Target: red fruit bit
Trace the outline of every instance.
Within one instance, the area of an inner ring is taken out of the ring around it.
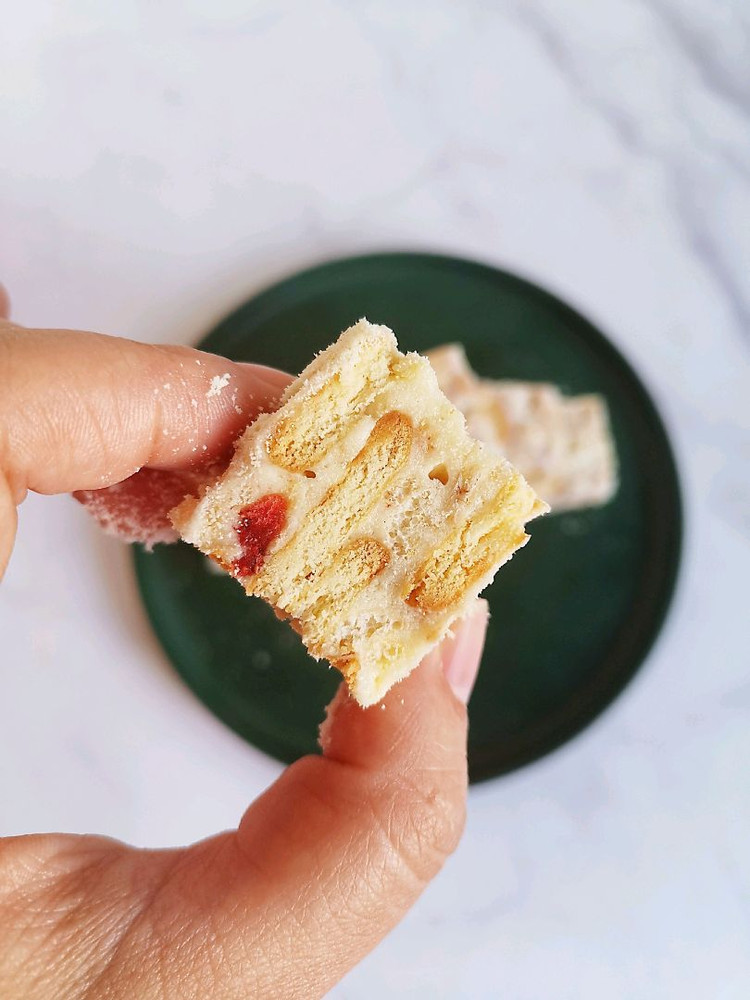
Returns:
[[[267,549],[278,536],[286,525],[288,501],[285,496],[278,494],[269,494],[260,498],[241,510],[235,527],[242,549],[242,555],[232,563],[235,574],[239,576],[249,576],[258,572],[262,566]]]

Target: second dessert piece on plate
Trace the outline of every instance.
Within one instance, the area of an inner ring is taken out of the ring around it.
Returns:
[[[326,659],[343,673],[354,697],[365,707],[378,701],[393,683],[405,677],[466,611],[503,562],[527,541],[524,523],[549,509],[512,465],[469,436],[462,414],[442,395],[429,362],[417,354],[401,354],[390,329],[361,320],[314,360],[284,394],[279,411],[261,416],[242,434],[228,470],[199,497],[188,497],[170,515],[181,536],[236,576],[248,594],[262,597],[293,625],[314,657]]]
[[[471,368],[461,344],[447,344],[430,350],[427,355],[436,373],[440,387],[466,418],[469,432],[507,458],[521,471],[541,497],[550,504],[553,513],[605,504],[615,495],[618,483],[616,456],[605,399],[596,393],[567,397],[552,383],[481,379]]]

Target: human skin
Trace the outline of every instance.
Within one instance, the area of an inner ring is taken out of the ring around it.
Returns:
[[[46,834],[0,838],[0,996],[6,1000],[122,998],[311,998],[324,995],[398,923],[457,845],[465,819],[467,702],[479,663],[487,621],[487,605],[479,601],[473,614],[377,707],[362,710],[341,687],[329,709],[322,741],[324,755],[301,758],[247,809],[237,828],[190,846],[166,850],[136,849],[105,837]],[[90,333],[25,329],[0,317],[0,574],[6,569],[17,527],[17,508],[29,490],[45,495],[102,488],[132,476],[141,468],[173,474],[224,454],[249,418],[274,400],[289,376],[179,347],[152,346]],[[236,393],[206,394],[211,378],[229,373]],[[154,473],[131,479],[131,489],[149,491]],[[0,285],[0,316],[7,316],[8,301]],[[189,411],[191,434],[173,432],[184,425]]]

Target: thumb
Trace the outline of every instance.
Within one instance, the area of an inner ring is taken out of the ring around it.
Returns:
[[[321,733],[324,757],[306,757],[294,764],[246,813],[236,834],[230,836],[230,859],[200,867],[212,874],[203,899],[212,899],[212,926],[222,928],[222,953],[248,956],[257,979],[255,996],[309,997],[323,995],[400,921],[458,843],[465,822],[467,715],[465,705],[479,664],[487,622],[487,603],[481,600],[470,617],[457,625],[454,637],[446,641],[378,705],[363,710],[348,695],[343,684],[331,705]],[[236,987],[228,962],[226,994]],[[192,850],[211,850],[208,843]]]
[[[341,688],[330,708],[323,730],[324,757],[307,757],[291,767],[246,813],[238,829],[182,849],[167,851],[134,850],[101,838],[49,836],[7,839],[0,854],[0,924],[1,980],[11,986],[33,982],[33,995],[51,995],[55,983],[88,984],[87,995],[132,996],[320,998],[397,924],[456,845],[464,824],[466,784],[466,699],[479,662],[487,620],[487,604],[479,601],[474,614],[379,705],[363,710]]]

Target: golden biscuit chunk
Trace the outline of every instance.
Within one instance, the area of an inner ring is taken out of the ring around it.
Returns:
[[[606,403],[602,397],[594,394],[566,398],[553,384],[481,379],[471,368],[462,347],[455,343],[431,349],[427,354],[436,373],[441,389],[465,416],[469,432],[512,462],[554,512],[584,508],[606,503],[617,490],[617,464]]]
[[[249,594],[262,597],[299,632],[309,652],[341,669],[356,700],[365,707],[377,702],[394,683],[408,674],[471,605],[502,563],[527,541],[524,523],[548,509],[520,474],[503,458],[490,452],[467,434],[464,418],[439,389],[431,364],[417,354],[400,354],[392,331],[361,320],[314,360],[285,393],[278,411],[260,416],[239,439],[230,468],[199,497],[187,497],[170,515],[180,535],[233,574]]]

